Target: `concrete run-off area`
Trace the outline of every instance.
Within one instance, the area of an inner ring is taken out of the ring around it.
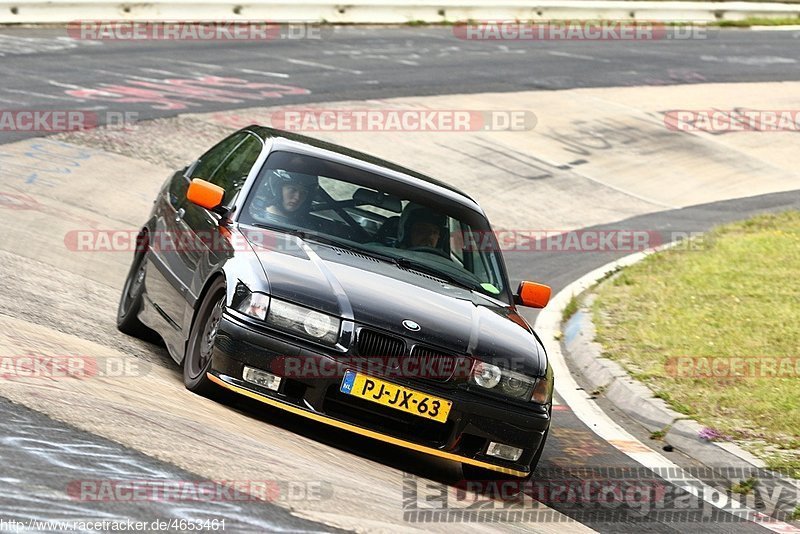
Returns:
[[[231,112],[187,115],[136,124],[125,130],[98,130],[60,135],[58,139],[31,139],[0,147],[3,162],[0,207],[10,222],[0,238],[0,276],[5,297],[0,303],[0,353],[5,355],[48,354],[140,361],[142,365],[122,376],[99,375],[90,379],[44,380],[26,377],[2,382],[3,397],[211,480],[261,480],[265,473],[279,473],[283,480],[330,483],[334,498],[276,502],[298,516],[358,531],[453,530],[448,524],[411,525],[402,521],[402,470],[438,480],[451,481],[461,477],[457,466],[325,430],[321,431],[282,415],[246,404],[230,407],[193,395],[184,389],[179,372],[163,348],[119,335],[114,324],[117,301],[131,257],[130,250],[69,251],[64,237],[76,230],[130,230],[142,225],[158,188],[172,172],[190,162],[228,132],[251,123],[270,124],[272,115],[287,108],[255,108]],[[800,176],[792,162],[796,133],[754,131],[720,134],[670,130],[663,120],[667,110],[723,108],[800,109],[800,83],[763,83],[461,95],[313,105],[303,109],[324,109],[532,111],[536,121],[516,131],[485,129],[466,131],[300,131],[380,156],[447,181],[471,194],[482,204],[496,228],[514,230],[568,230],[682,206],[798,188]],[[556,522],[530,525],[482,524],[481,529],[500,532],[526,528],[541,532],[563,531],[564,525]],[[394,457],[393,468],[372,458]],[[581,524],[569,523],[570,532],[582,529]]]

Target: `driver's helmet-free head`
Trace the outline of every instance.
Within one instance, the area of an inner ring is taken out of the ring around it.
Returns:
[[[403,247],[407,247],[412,246],[411,240],[412,236],[412,229],[416,223],[425,223],[436,226],[440,229],[440,242],[445,233],[447,222],[447,216],[431,208],[410,202],[404,209],[400,217],[398,232],[398,244]]]
[[[287,185],[294,185],[306,190],[307,194],[301,206],[295,211],[300,212],[307,212],[319,186],[318,176],[299,173],[291,173],[281,169],[269,171],[268,180],[268,187],[270,199],[270,205],[275,204],[278,208],[283,209],[283,187]]]

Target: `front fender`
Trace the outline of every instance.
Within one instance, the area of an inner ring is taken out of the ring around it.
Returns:
[[[254,292],[261,292],[269,294],[269,280],[257,256],[243,234],[236,229],[221,225],[219,229],[219,236],[215,236],[199,260],[192,283],[193,293],[198,297],[187,303],[184,315],[182,329],[184,336],[184,346],[189,337],[197,310],[205,297],[209,287],[218,277],[223,277],[226,283],[226,305],[231,307],[237,285],[241,283]]]

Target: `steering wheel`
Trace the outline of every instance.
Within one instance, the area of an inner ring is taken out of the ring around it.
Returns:
[[[438,255],[447,259],[452,260],[449,256],[445,251],[440,249],[436,247],[426,246],[418,246],[414,247],[410,247],[406,250],[415,251],[428,253]]]

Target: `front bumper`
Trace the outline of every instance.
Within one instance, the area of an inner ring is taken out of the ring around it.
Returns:
[[[386,377],[374,372],[376,377],[435,396],[451,400],[453,405],[446,423],[440,423],[340,393],[339,388],[346,370],[354,367],[339,360],[350,356],[309,347],[280,334],[252,326],[226,313],[220,322],[208,378],[224,388],[294,414],[382,441],[435,456],[521,477],[528,475],[533,457],[541,445],[550,423],[550,406],[535,405],[522,406],[466,391],[453,383],[393,376]],[[241,380],[244,365],[284,377],[277,392]],[[491,441],[522,448],[522,455],[515,463],[487,456],[486,449]],[[334,373],[285,373],[287,358],[319,363],[308,368],[334,370]]]

